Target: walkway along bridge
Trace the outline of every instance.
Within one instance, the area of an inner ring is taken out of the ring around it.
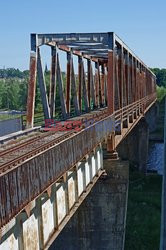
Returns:
[[[133,133],[137,133],[134,138],[138,147],[137,158],[146,143],[145,128],[142,136],[140,127],[138,132],[133,132],[138,125],[144,126],[146,114],[151,110],[156,100],[156,77],[150,70],[121,40],[115,33],[82,33],[60,34],[31,34],[30,74],[27,103],[27,129],[33,129],[34,123],[34,113],[36,89],[36,79],[38,81],[46,126],[39,132],[35,134],[31,133],[27,137],[5,145],[0,151],[0,249],[48,249],[55,240],[53,249],[124,249],[124,239],[128,183],[128,162],[119,159],[117,148]],[[41,48],[44,44],[51,48],[50,92],[48,96],[42,64]],[[61,115],[61,122],[55,125],[56,100],[57,92],[60,99]],[[67,63],[65,82],[59,55],[60,51],[66,52]],[[133,148],[133,144],[127,146]]]

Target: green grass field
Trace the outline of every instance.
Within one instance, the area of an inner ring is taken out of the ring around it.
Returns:
[[[130,179],[129,190],[128,205],[127,220],[126,233],[125,250],[159,250],[160,232],[160,226],[161,204],[161,195],[162,177],[158,175],[154,175],[144,176],[143,174],[132,168],[130,170]]]

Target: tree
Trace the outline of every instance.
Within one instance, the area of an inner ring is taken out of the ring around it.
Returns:
[[[151,70],[153,71],[156,76],[157,80],[157,84],[158,86],[162,86],[166,87],[166,69],[152,68]]]

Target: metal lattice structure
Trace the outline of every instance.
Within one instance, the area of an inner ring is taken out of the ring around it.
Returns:
[[[64,120],[70,117],[71,109],[71,101],[72,101],[76,115],[98,109],[102,107],[108,107],[109,114],[115,113],[113,111],[119,110],[143,98],[155,93],[155,83],[156,79],[154,74],[150,70],[127,46],[116,34],[112,32],[106,33],[80,33],[58,34],[31,34],[30,76],[28,92],[27,113],[27,127],[33,127],[35,98],[36,80],[37,77],[39,83],[45,119],[54,118],[55,107],[56,85],[58,85],[62,115]],[[51,61],[50,90],[49,97],[47,96],[44,75],[42,67],[40,47],[44,45],[51,46]],[[66,81],[64,85],[60,64],[59,55],[59,50],[66,51]],[[73,55],[78,57],[78,75],[75,74],[75,66],[73,62]],[[85,72],[85,59],[87,62],[87,72]]]
[[[0,151],[0,234],[5,232],[4,227],[8,228],[8,222],[14,223],[16,217],[15,229],[17,224],[22,225],[18,220],[21,213],[25,215],[24,210],[29,217],[35,203],[42,212],[42,195],[52,196],[55,216],[55,235],[61,222],[57,222],[57,212],[60,201],[56,202],[56,194],[57,182],[64,186],[64,201],[66,208],[66,212],[63,218],[68,218],[74,210],[74,205],[81,196],[77,195],[80,178],[77,178],[78,174],[82,173],[82,179],[81,183],[86,183],[86,172],[90,182],[92,182],[91,188],[102,173],[102,148],[106,151],[108,157],[112,159],[117,158],[116,148],[146,114],[156,101],[156,77],[143,62],[113,33],[90,33],[86,34],[31,34],[30,75],[27,104],[27,128],[33,127],[36,85],[38,79],[45,119],[54,118],[56,106],[56,89],[58,88],[62,118],[64,120],[70,119],[70,121],[60,122],[63,124],[71,121],[71,129],[41,133],[8,145],[7,147]],[[51,48],[51,61],[50,84],[49,96],[47,96],[47,92],[41,58],[41,46],[46,45]],[[68,185],[68,178],[74,175],[73,184],[75,188],[76,199],[72,203],[72,209],[69,204],[69,198],[72,192]],[[62,77],[62,71],[60,65],[60,49],[66,53],[66,78]],[[74,122],[82,121],[79,130],[74,129]],[[76,67],[74,56],[78,57],[78,70]],[[38,219],[39,228],[41,228],[41,212]],[[86,170],[85,163],[89,164],[89,170]],[[73,109],[76,117],[71,118]],[[80,167],[83,161],[83,171]],[[41,249],[45,249],[44,242]],[[39,234],[43,234],[41,229]],[[21,235],[19,239],[21,241],[22,237]]]

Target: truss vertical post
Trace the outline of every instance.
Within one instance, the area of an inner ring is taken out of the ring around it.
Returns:
[[[114,98],[115,90],[114,92],[115,86],[115,75],[114,56],[115,38],[115,37],[114,33],[108,33],[108,56],[107,73],[107,100],[108,110],[109,114],[113,114],[114,112]]]
[[[84,63],[82,59],[82,82],[83,92],[84,106],[86,112],[90,111],[89,110],[89,105],[87,92],[86,81],[86,75],[85,74]]]
[[[131,100],[132,96],[132,78],[133,80],[132,75],[132,58],[129,54],[129,104],[133,103],[132,102],[132,98]]]
[[[120,75],[120,80],[121,78],[120,83],[120,102],[121,106],[119,107],[123,108],[123,93],[124,79],[124,54],[123,47],[121,46],[120,61],[121,62],[120,65],[121,63],[120,70],[121,70]]]
[[[103,63],[101,66],[101,103],[103,107],[105,104],[104,92],[105,78],[105,68]]]
[[[127,103],[128,106],[129,102],[129,88],[130,90],[129,85],[130,84],[129,81],[130,81],[129,74],[129,54],[127,50],[126,59],[126,87],[127,101],[126,99]]]
[[[100,100],[99,95],[99,67],[98,62],[95,62],[95,82],[96,96],[96,106],[99,107],[100,102],[99,98]]]
[[[82,67],[82,57],[80,56],[78,56],[78,75],[79,89],[79,97],[78,95],[79,103],[79,109],[81,112],[82,108],[82,74],[83,76]]]
[[[91,106],[91,94],[90,96],[91,90],[90,92],[91,88],[91,76],[92,78],[91,73],[91,63],[89,58],[87,61],[88,78],[87,88],[88,92],[88,96],[89,110]]]
[[[114,83],[114,79],[115,81],[114,76],[114,51],[109,50],[108,53],[108,66],[107,83],[107,96],[108,108],[109,114],[113,114],[114,112],[114,86],[115,88]]]
[[[91,82],[91,95],[93,103],[93,108],[96,108],[96,91],[94,82],[94,78],[92,65],[92,61],[90,60],[89,64],[90,62],[90,68]]]
[[[134,60],[132,55],[131,62],[131,103],[135,101],[135,98],[133,94],[134,93],[133,88],[134,90],[134,82],[135,78],[134,71]]]
[[[77,89],[75,75],[74,66],[73,59],[73,55],[71,55],[71,86],[73,97],[74,106],[76,115],[79,115],[80,113],[78,101],[78,98]]]
[[[71,53],[69,52],[67,52],[67,72],[66,87],[66,106],[68,117],[70,113],[70,107],[71,91]]]
[[[60,64],[59,60],[59,56],[57,53],[57,83],[59,88],[59,92],[61,105],[62,116],[65,121],[67,118],[66,102],[64,94],[63,84],[63,80],[62,77]]]
[[[135,102],[136,100],[135,85],[136,78],[135,63],[134,57],[132,55],[132,94],[131,92],[132,96],[132,102]]]
[[[101,81],[100,68],[99,61],[98,63],[98,79],[99,93],[99,107],[102,107],[102,100],[101,87]]]
[[[56,47],[51,47],[51,67],[50,84],[50,94],[49,98],[50,114],[51,118],[53,118],[55,111],[55,106],[56,90],[56,70],[57,64],[56,66],[57,62],[57,51]]]
[[[30,70],[29,68],[30,73],[28,85],[28,89],[27,104],[27,110],[26,123],[26,127],[28,128],[32,128],[34,124],[34,117],[35,99],[36,83],[37,65],[37,35],[35,34],[31,34],[31,46],[30,63]]]

